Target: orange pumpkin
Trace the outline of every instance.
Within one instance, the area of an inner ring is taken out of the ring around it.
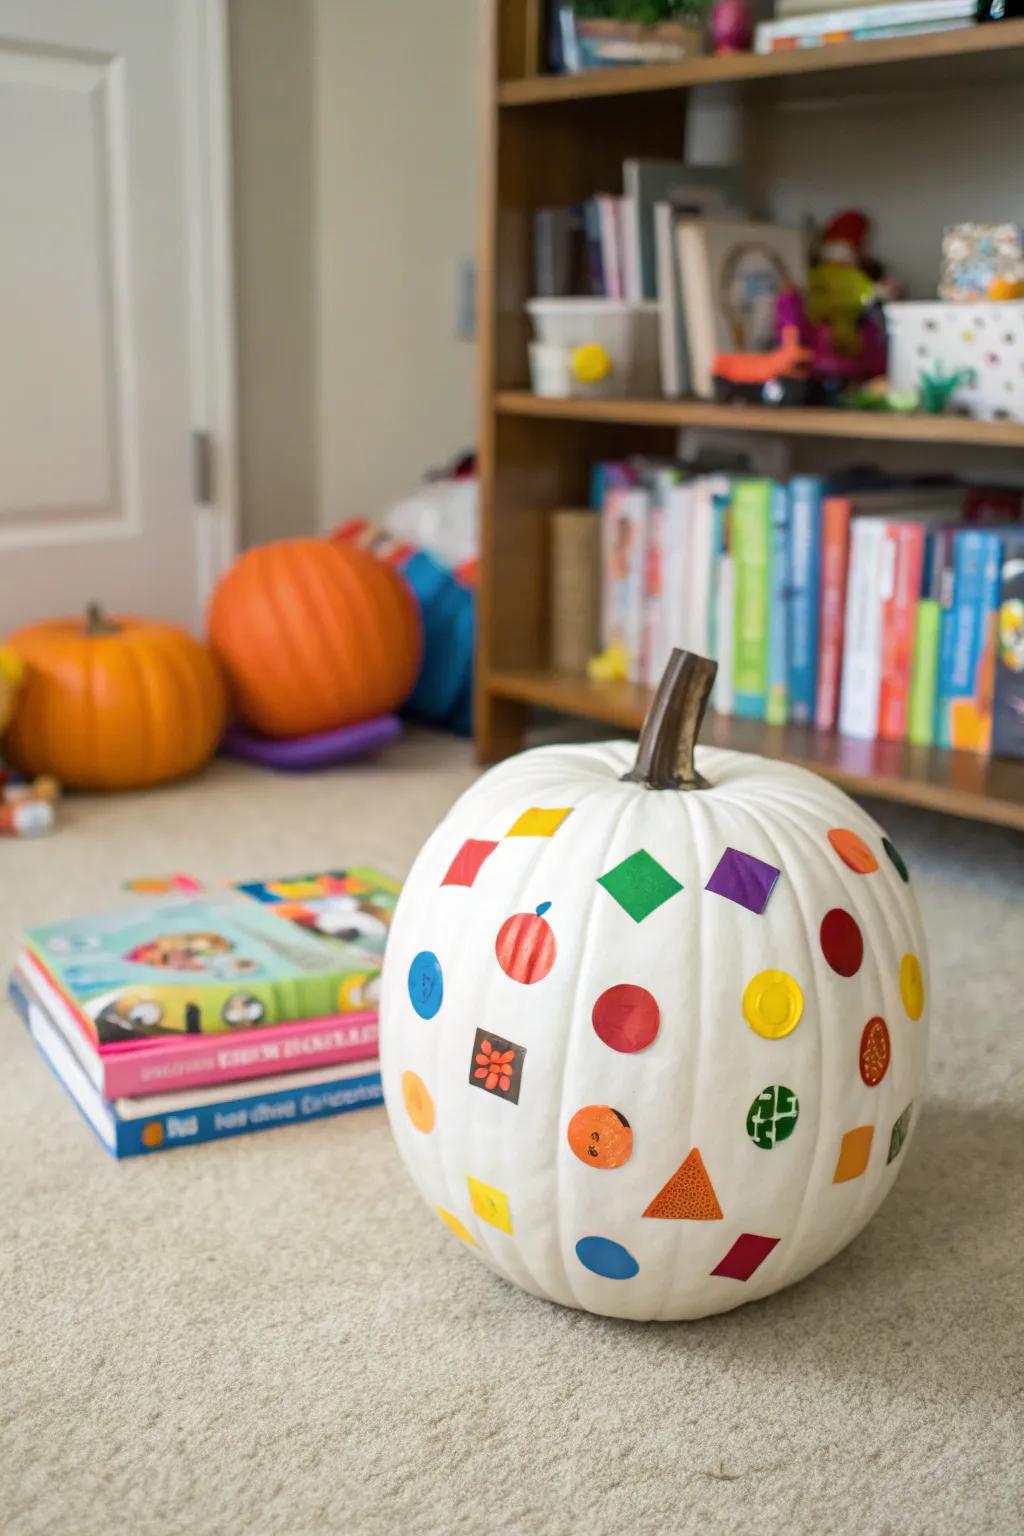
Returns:
[[[249,549],[221,579],[213,595],[209,613],[209,639],[228,675],[238,713],[247,724],[271,737],[300,736],[329,730],[378,716],[403,704],[415,682],[421,655],[420,621],[414,599],[404,582],[392,569],[352,543],[295,538]]]
[[[215,751],[226,723],[226,692],[215,659],[201,643],[174,626],[125,617],[107,619],[94,604],[83,619],[51,621],[29,626],[10,636],[10,644],[25,663],[25,683],[4,744],[6,755],[25,775],[51,774],[73,789],[120,790],[145,787],[185,775],[200,767]]]

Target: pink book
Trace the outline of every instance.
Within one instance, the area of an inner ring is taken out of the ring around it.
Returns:
[[[828,497],[823,502],[821,530],[821,581],[819,623],[819,659],[815,717],[815,725],[820,730],[830,731],[835,729],[838,715],[845,616],[849,538],[850,501],[844,498]]]
[[[881,675],[878,722],[878,739],[898,742],[906,739],[911,667],[916,620],[916,608],[920,593],[926,531],[921,523],[891,522],[886,525],[886,539],[893,547],[893,553],[885,567],[892,571],[891,586],[884,595]]]
[[[105,1098],[138,1097],[155,1093],[210,1085],[375,1058],[378,1050],[378,1015],[372,1010],[225,1033],[187,1035],[98,1045],[85,1017],[58,990],[45,968],[31,952],[23,951],[16,968],[22,983],[58,1028],[89,1077]]]

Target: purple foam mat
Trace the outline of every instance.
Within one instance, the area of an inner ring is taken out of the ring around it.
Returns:
[[[300,771],[329,766],[377,751],[395,741],[401,733],[401,724],[397,716],[388,714],[352,725],[303,737],[277,739],[266,737],[237,724],[230,725],[221,744],[222,753],[282,771]]]

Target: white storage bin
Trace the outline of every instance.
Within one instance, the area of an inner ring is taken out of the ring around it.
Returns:
[[[646,396],[660,394],[658,305],[652,301],[634,305],[604,298],[568,297],[530,300],[526,305],[536,338],[530,347],[531,386],[536,394],[550,397],[575,398]]]
[[[959,385],[951,397],[951,406],[982,420],[1010,419],[1024,421],[1024,301],[960,303],[936,302],[894,302],[884,306],[889,339],[888,379],[894,392],[917,390],[921,373],[938,369],[948,374],[964,368],[974,369],[976,383]]]

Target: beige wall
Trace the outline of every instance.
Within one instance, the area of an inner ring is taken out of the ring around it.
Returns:
[[[240,474],[243,539],[248,545],[284,535],[315,531],[319,521],[315,333],[315,287],[314,0],[230,0],[230,21],[240,425]]]
[[[474,254],[483,4],[476,0],[314,0],[316,49],[317,292],[321,518],[325,527],[348,516],[372,515],[417,484],[424,471],[474,441],[474,346],[455,337],[458,259]]]

